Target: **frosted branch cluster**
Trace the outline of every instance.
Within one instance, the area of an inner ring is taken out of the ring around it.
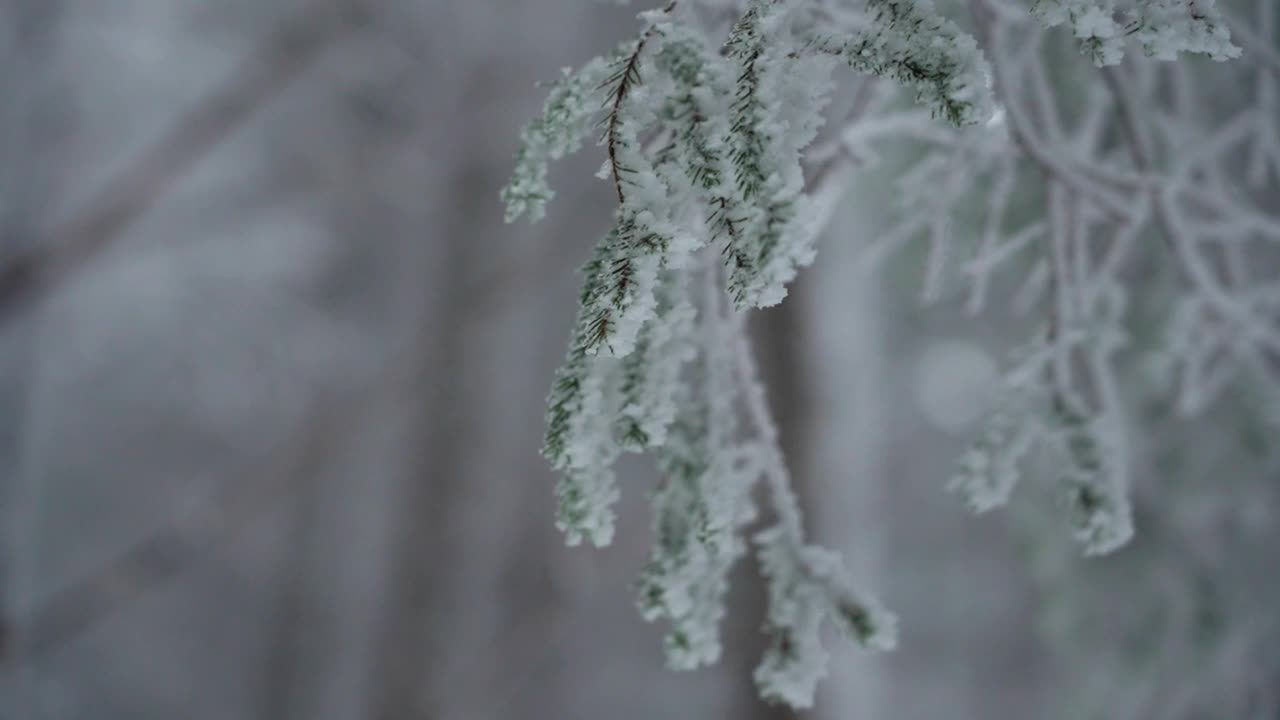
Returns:
[[[654,454],[663,479],[653,494],[655,545],[639,586],[643,616],[669,623],[666,648],[670,666],[686,670],[717,661],[728,570],[748,549],[746,530],[764,513],[770,524],[752,539],[769,588],[768,630],[773,641],[755,676],[763,696],[805,708],[826,665],[818,629],[827,618],[869,648],[893,646],[894,618],[854,585],[834,554],[809,544],[743,329],[742,312],[779,303],[798,270],[814,260],[814,242],[843,190],[839,168],[867,169],[896,141],[914,149],[917,160],[898,179],[903,213],[868,241],[871,254],[882,256],[921,236],[929,242],[924,296],[937,300],[948,283],[967,282],[967,309],[981,312],[1001,270],[1018,278],[1017,304],[1044,321],[1011,364],[988,424],[964,456],[951,486],[978,512],[1004,505],[1032,460],[1049,467],[1074,535],[1088,554],[1110,552],[1131,537],[1129,423],[1114,358],[1131,344],[1129,278],[1157,260],[1175,267],[1161,349],[1176,379],[1169,385],[1184,413],[1198,413],[1236,375],[1247,372],[1271,393],[1280,388],[1279,265],[1250,265],[1280,244],[1280,220],[1264,201],[1280,181],[1280,143],[1275,135],[1276,70],[1236,69],[1257,86],[1257,104],[1206,112],[1206,87],[1186,64],[1153,62],[1192,52],[1223,60],[1240,55],[1213,0],[1034,0],[970,0],[967,10],[947,18],[927,0],[870,0],[858,4],[797,0],[697,3],[690,0],[643,12],[638,36],[554,83],[542,114],[525,129],[512,181],[502,192],[509,218],[539,218],[551,198],[546,168],[595,132],[618,208],[587,265],[569,352],[552,388],[544,454],[560,473],[558,523],[571,543],[608,544],[613,537],[614,462],[623,451]],[[826,110],[841,66],[858,78],[851,112],[824,128]],[[1090,89],[1083,107],[1058,107],[1049,70],[1078,74]],[[1054,69],[1054,46],[1078,42],[1102,69],[1085,62]],[[978,225],[959,237],[957,209],[982,207]],[[754,506],[752,488],[767,487],[768,508]],[[1044,208],[1037,216],[1013,211],[1029,203]],[[1141,47],[1147,57],[1123,53],[1128,42]]]
[[[1123,59],[1125,38],[1132,37],[1138,41],[1147,55],[1161,60],[1173,60],[1180,53],[1204,54],[1218,61],[1239,57],[1241,49],[1232,43],[1227,25],[1214,0],[1139,0],[1129,3],[1113,0],[1034,0],[1033,13],[1048,26],[1067,25],[1081,44],[1081,49],[1100,66],[1117,64]]]

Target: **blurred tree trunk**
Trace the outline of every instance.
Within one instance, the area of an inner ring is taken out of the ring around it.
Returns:
[[[47,221],[47,207],[56,182],[55,162],[41,162],[42,157],[57,160],[59,143],[72,128],[66,115],[67,84],[52,61],[59,51],[60,0],[26,0],[7,3],[0,7],[0,92],[7,100],[0,107],[0,262],[34,242],[37,229]],[[34,530],[33,495],[22,480],[20,452],[35,334],[31,322],[21,318],[0,334],[0,423],[0,670],[14,645],[18,629],[10,621],[28,601],[31,589],[24,554]],[[0,677],[0,714],[33,712],[29,674],[19,674],[7,681]]]

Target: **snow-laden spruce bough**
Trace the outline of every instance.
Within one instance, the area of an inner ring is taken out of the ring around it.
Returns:
[[[1033,451],[1053,455],[1075,534],[1089,555],[1120,547],[1132,535],[1123,438],[1106,358],[1122,341],[1112,332],[1124,299],[1098,292],[1075,317],[1066,312],[1064,268],[1071,264],[1066,217],[1087,200],[1101,212],[1128,213],[1127,203],[1036,141],[1026,112],[997,90],[1017,70],[989,66],[976,38],[925,0],[867,0],[863,3],[784,0],[706,3],[684,0],[641,13],[639,35],[554,83],[542,114],[524,130],[512,181],[502,192],[509,221],[540,218],[552,195],[546,167],[594,136],[605,151],[601,174],[616,195],[615,219],[588,262],[567,358],[553,381],[544,454],[560,473],[558,524],[571,543],[609,544],[614,531],[613,506],[618,494],[611,466],[622,452],[653,452],[662,477],[653,497],[656,542],[639,582],[639,607],[645,618],[669,623],[665,645],[670,666],[689,670],[718,660],[719,635],[729,568],[748,549],[743,530],[758,517],[751,490],[760,481],[768,488],[770,524],[751,539],[768,585],[768,632],[773,640],[754,676],[764,698],[809,707],[827,659],[818,634],[828,618],[865,646],[886,650],[895,644],[895,618],[850,579],[836,554],[808,543],[744,330],[743,312],[780,303],[798,269],[814,259],[814,240],[831,212],[821,184],[836,161],[859,155],[854,122],[830,142],[816,143],[839,68],[904,86],[931,120],[900,111],[885,128],[918,134],[995,167],[991,193],[996,237],[1013,180],[1013,152],[1021,152],[1055,181],[1048,223],[1034,223],[983,249],[986,266],[1045,235],[1057,299],[1041,334],[1016,361],[989,423],[964,456],[952,485],[977,512],[1004,505],[1018,478],[1020,462]],[[1066,25],[1098,66],[1119,63],[1128,39],[1161,60],[1188,51],[1224,60],[1239,55],[1212,0],[1033,0],[1028,8],[1045,26]],[[1028,10],[1012,0],[970,0],[971,17],[988,52],[1002,23]],[[1116,224],[1131,234],[1160,208],[1146,208]],[[997,143],[983,130],[1007,115],[1008,133]],[[873,93],[860,107],[888,108],[884,93]],[[1131,172],[1110,182],[1145,190]]]

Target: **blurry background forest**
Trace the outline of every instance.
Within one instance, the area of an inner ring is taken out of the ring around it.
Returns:
[[[663,669],[660,633],[636,614],[632,586],[649,544],[649,463],[626,464],[618,541],[605,551],[565,547],[553,524],[553,475],[539,454],[547,389],[564,350],[582,263],[612,207],[591,148],[557,170],[559,199],[541,224],[504,226],[499,201],[521,125],[542,106],[541,81],[606,49],[634,30],[634,10],[583,1],[334,0],[9,0],[0,11],[0,259],[86,233],[105,238],[90,256],[4,279],[0,337],[0,654],[0,716],[6,720],[542,718],[789,718],[757,700],[749,674],[758,657],[762,593],[749,562],[734,575],[726,657],[716,669],[680,675]],[[1010,341],[1028,321],[1005,309],[972,318],[955,302],[919,303],[920,252],[909,249],[870,269],[861,259],[892,169],[856,177],[852,195],[787,302],[752,319],[774,407],[817,539],[844,552],[851,569],[900,616],[900,650],[867,657],[841,646],[813,717],[901,720],[921,718],[1156,717],[1173,690],[1241,703],[1194,717],[1280,717],[1279,613],[1280,447],[1274,428],[1253,431],[1254,455],[1242,459],[1229,409],[1185,427],[1193,451],[1168,463],[1206,482],[1138,511],[1138,539],[1118,554],[1094,561],[1036,539],[1052,516],[1023,510],[976,519],[943,490]]]

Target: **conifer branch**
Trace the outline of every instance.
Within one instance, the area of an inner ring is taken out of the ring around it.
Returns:
[[[950,217],[966,207],[983,206],[981,247],[958,273],[973,284],[968,307],[976,312],[997,267],[1025,268],[1014,305],[1028,309],[1049,296],[1048,327],[1017,353],[986,426],[966,452],[950,485],[979,513],[1004,504],[1032,458],[1052,457],[1074,534],[1086,554],[1110,552],[1131,536],[1128,450],[1114,352],[1127,341],[1123,271],[1151,217],[1181,232],[1171,244],[1193,271],[1205,271],[1196,232],[1231,238],[1223,267],[1188,285],[1194,296],[1176,314],[1175,333],[1191,355],[1213,357],[1225,340],[1195,336],[1206,310],[1220,311],[1246,332],[1241,364],[1265,368],[1279,333],[1267,325],[1279,306],[1241,285],[1244,242],[1280,238],[1280,223],[1198,174],[1210,160],[1245,142],[1265,150],[1250,166],[1250,188],[1266,186],[1275,141],[1253,117],[1234,119],[1162,177],[1152,156],[1182,139],[1175,124],[1151,129],[1171,136],[1128,143],[1141,157],[1127,164],[1117,151],[1111,111],[1132,112],[1094,88],[1083,111],[1059,109],[1036,35],[1016,48],[1004,35],[1036,27],[1027,10],[996,0],[969,0],[978,38],[972,37],[926,0],[868,0],[864,12],[840,10],[813,0],[745,0],[737,5],[725,42],[711,41],[695,14],[645,13],[646,30],[616,56],[605,76],[601,143],[619,207],[589,266],[570,350],[552,391],[545,453],[562,473],[560,522],[570,541],[606,542],[612,534],[613,460],[621,450],[654,450],[664,479],[654,496],[655,544],[641,579],[638,603],[645,619],[667,621],[667,662],[683,670],[716,660],[725,571],[746,548],[740,531],[754,514],[749,488],[763,480],[777,523],[753,540],[768,582],[770,647],[755,675],[763,696],[807,706],[826,659],[817,630],[829,618],[870,648],[892,645],[892,617],[854,590],[835,555],[805,543],[801,516],[741,325],[724,304],[739,310],[779,303],[796,271],[813,259],[812,239],[829,220],[848,176],[874,163],[881,142],[925,142],[925,156],[899,179],[905,219],[875,237],[875,251],[897,247],[924,233],[930,241],[925,297],[938,297],[954,255]],[[1130,35],[1150,54],[1196,52],[1223,60],[1235,53],[1212,14],[1187,16],[1181,0],[1137,0]],[[811,148],[823,120],[837,60],[868,76],[851,116],[831,138]],[[1066,19],[1095,60],[1109,64],[1125,39],[1110,42],[1106,23],[1072,15]],[[1043,181],[1049,217],[1020,220],[1012,202],[1028,173]],[[673,286],[704,282],[696,324]],[[927,111],[895,108],[890,86],[904,86]],[[704,260],[724,273],[684,271],[705,245]],[[1087,11],[1095,0],[1040,0]],[[636,138],[651,130],[662,140],[645,149]],[[1175,83],[1172,103],[1189,108],[1184,89]],[[1209,362],[1187,360],[1190,374]],[[991,196],[974,204],[975,190]]]

